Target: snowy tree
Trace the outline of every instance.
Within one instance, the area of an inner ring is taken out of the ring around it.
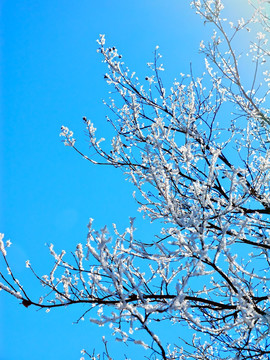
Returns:
[[[125,177],[135,186],[134,196],[139,211],[160,229],[155,238],[140,240],[136,237],[135,219],[131,217],[129,226],[122,234],[114,224],[114,234],[110,236],[106,227],[98,231],[94,230],[90,218],[86,243],[78,244],[71,260],[63,251],[59,253],[50,245],[50,252],[55,260],[54,265],[47,275],[40,276],[27,260],[26,265],[41,283],[44,289],[39,300],[31,298],[15,276],[7,258],[7,248],[11,242],[4,242],[2,233],[0,240],[0,249],[9,274],[1,270],[1,289],[18,298],[23,305],[46,309],[83,304],[88,306],[79,320],[96,310],[90,320],[99,325],[109,325],[116,340],[127,344],[131,342],[145,348],[145,357],[151,359],[263,359],[270,357],[269,327],[270,323],[269,283],[270,279],[270,205],[269,172],[270,165],[268,96],[270,89],[269,51],[268,38],[270,30],[270,20],[267,14],[268,1],[249,2],[251,17],[230,20],[223,17],[223,3],[219,0],[192,0],[191,5],[205,24],[214,30],[211,39],[200,42],[200,52],[205,63],[205,73],[198,75],[192,71],[174,82],[169,90],[164,88],[161,74],[164,70],[158,46],[155,50],[153,62],[148,63],[149,71],[143,82],[125,66],[121,55],[115,47],[106,47],[104,34],[98,39],[99,51],[108,70],[104,77],[113,90],[113,97],[108,105],[113,113],[108,119],[115,133],[110,146],[96,137],[93,123],[84,116],[83,120],[89,139],[91,156],[81,151],[70,130],[63,125],[61,134],[64,138],[64,142],[92,164],[111,166],[121,170]],[[171,342],[159,335],[159,327],[188,328],[189,339],[179,337]],[[238,51],[237,40],[247,44],[246,54]],[[84,357],[98,360],[98,356],[84,350]],[[112,359],[104,339],[105,358]]]

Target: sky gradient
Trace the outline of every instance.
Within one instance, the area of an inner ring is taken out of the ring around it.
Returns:
[[[107,43],[117,47],[128,67],[143,79],[147,72],[146,62],[152,61],[154,48],[159,44],[165,68],[165,82],[169,83],[182,72],[187,74],[191,61],[197,72],[203,71],[203,57],[198,54],[199,42],[210,33],[190,8],[188,1],[173,0],[119,1],[26,0],[22,1],[7,0],[2,2],[1,35],[1,63],[2,71],[1,84],[1,170],[1,232],[5,232],[5,240],[10,239],[12,243],[9,253],[9,260],[16,276],[37,300],[39,295],[39,284],[25,267],[25,261],[29,259],[40,275],[47,274],[52,263],[46,243],[54,243],[57,250],[73,251],[79,242],[85,243],[88,218],[93,216],[95,229],[116,223],[121,231],[128,226],[130,216],[139,217],[137,225],[140,236],[151,236],[151,227],[140,219],[132,195],[133,188],[123,177],[120,171],[107,167],[94,167],[81,158],[71,149],[64,146],[59,135],[61,126],[65,125],[74,131],[76,137],[87,147],[87,140],[83,133],[82,117],[86,116],[93,121],[98,130],[98,135],[108,138],[111,131],[105,117],[110,112],[101,102],[108,97],[109,88],[103,78],[106,69],[98,52],[96,40],[100,34],[106,34]],[[80,359],[80,349],[100,349],[100,337],[108,330],[91,324],[88,319],[78,325],[72,325],[85,309],[73,308],[53,310],[49,313],[30,308],[26,309],[15,299],[1,291],[0,296],[0,360],[69,359]]]

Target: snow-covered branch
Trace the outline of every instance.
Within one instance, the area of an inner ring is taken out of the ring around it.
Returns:
[[[269,171],[270,167],[269,134],[269,94],[270,74],[266,67],[269,62],[268,40],[270,24],[266,9],[268,2],[262,1],[250,4],[250,17],[233,22],[223,17],[224,7],[220,0],[193,0],[192,5],[206,25],[213,28],[213,36],[199,45],[206,71],[202,74],[184,74],[165,91],[162,79],[164,69],[158,47],[154,50],[154,61],[148,64],[148,73],[142,82],[125,66],[122,56],[115,47],[106,47],[105,36],[101,35],[98,41],[99,51],[107,68],[104,78],[116,95],[108,105],[112,115],[108,119],[116,132],[109,145],[104,146],[104,138],[97,139],[94,124],[84,116],[83,121],[88,135],[91,155],[83,153],[70,130],[63,125],[61,134],[65,143],[93,164],[113,166],[121,170],[126,178],[132,182],[136,191],[134,195],[139,210],[146,218],[160,226],[160,231],[153,239],[137,240],[133,217],[124,233],[120,233],[114,224],[114,235],[105,227],[99,231],[94,230],[90,218],[86,242],[79,243],[70,258],[64,251],[57,253],[51,244],[50,252],[54,259],[54,265],[47,275],[40,276],[28,260],[26,264],[45,289],[38,301],[30,298],[8,266],[12,281],[1,271],[0,289],[22,300],[23,305],[47,309],[86,303],[87,309],[78,321],[91,311],[91,321],[101,326],[108,324],[118,341],[131,342],[151,351],[150,359],[267,359],[270,353],[269,335],[270,223]],[[194,331],[193,339],[170,343],[159,335],[159,327],[153,323],[188,327]],[[237,38],[242,39],[243,35],[251,37],[244,62],[236,45]],[[0,250],[6,262],[6,245],[0,237]],[[242,65],[251,72],[246,78]],[[110,357],[105,343],[106,357]]]

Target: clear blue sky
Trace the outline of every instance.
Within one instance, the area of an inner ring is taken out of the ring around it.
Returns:
[[[92,166],[62,144],[59,135],[61,125],[66,125],[75,131],[75,137],[84,142],[82,116],[90,118],[99,130],[98,135],[106,137],[110,132],[104,116],[109,112],[102,104],[102,99],[107,97],[108,88],[102,76],[106,71],[100,55],[96,51],[98,34],[105,34],[109,44],[118,48],[129,68],[144,76],[147,62],[152,60],[155,46],[159,45],[166,71],[165,78],[169,82],[181,72],[188,72],[190,61],[198,72],[204,59],[198,55],[198,46],[201,39],[206,38],[207,30],[189,7],[189,1],[175,0],[102,1],[80,0],[2,0],[1,47],[2,86],[1,91],[1,185],[1,231],[13,244],[9,252],[9,258],[16,275],[30,293],[37,299],[39,295],[39,285],[25,268],[25,260],[30,259],[33,266],[42,275],[49,272],[51,260],[45,243],[54,243],[57,250],[73,251],[79,241],[84,243],[87,231],[86,227],[89,217],[94,217],[96,229],[116,222],[121,230],[128,226],[128,216],[137,216],[135,204],[131,195],[133,190],[132,186],[124,180],[120,171],[110,168]],[[0,360],[79,359],[81,349],[100,348],[99,338],[108,331],[90,324],[88,319],[78,325],[71,325],[86,308],[52,310],[49,314],[32,308],[27,309],[9,295],[0,292]],[[142,234],[148,235],[148,225],[139,220],[137,224]]]

